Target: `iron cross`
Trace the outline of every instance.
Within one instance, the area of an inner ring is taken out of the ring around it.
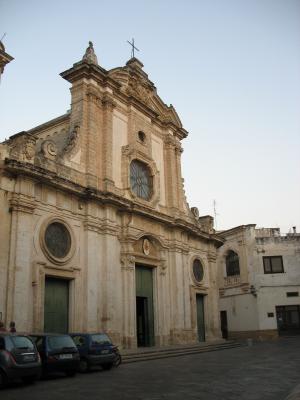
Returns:
[[[139,50],[136,46],[135,48],[134,42],[134,38],[132,38],[132,43],[128,41],[127,41],[132,47],[131,54],[131,58],[134,58],[135,56],[134,52],[135,50],[139,51]]]

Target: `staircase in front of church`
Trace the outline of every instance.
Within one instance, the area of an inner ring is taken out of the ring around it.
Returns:
[[[221,342],[207,343],[205,342],[197,344],[191,345],[183,345],[162,347],[140,348],[133,350],[125,350],[121,351],[123,363],[129,363],[136,362],[145,361],[163,358],[175,357],[196,354],[204,352],[218,351],[240,347],[245,345],[244,343],[233,341],[219,341]]]

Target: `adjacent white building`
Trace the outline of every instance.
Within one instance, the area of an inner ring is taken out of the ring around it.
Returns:
[[[282,236],[279,228],[266,228],[256,229],[254,224],[235,227],[219,233],[227,242],[218,250],[218,276],[220,299],[220,314],[223,336],[231,338],[254,337],[275,337],[279,335],[300,333],[300,235],[293,226],[293,232]]]

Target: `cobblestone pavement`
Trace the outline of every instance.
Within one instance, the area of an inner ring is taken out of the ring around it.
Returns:
[[[248,400],[283,400],[300,382],[300,336],[296,338],[287,338],[274,342],[255,343],[250,347],[244,347],[192,355],[121,365],[118,369],[114,369],[110,371],[94,371],[88,374],[79,374],[74,378],[59,377],[40,381],[33,385],[28,386],[18,383],[0,391],[0,400],[76,400],[80,399],[119,400]]]

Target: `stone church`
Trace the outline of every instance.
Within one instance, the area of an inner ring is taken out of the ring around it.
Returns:
[[[67,113],[32,129],[15,134],[0,145],[0,317],[6,324],[13,319],[19,331],[46,331],[53,332],[88,331],[106,331],[116,343],[126,348],[212,341],[221,337],[219,318],[216,261],[216,250],[224,241],[214,233],[212,217],[200,217],[197,208],[189,208],[185,196],[181,171],[181,141],[188,136],[173,106],[168,106],[162,101],[139,60],[133,56],[123,67],[106,70],[98,63],[91,41],[83,58],[60,76],[71,84],[71,109]]]

